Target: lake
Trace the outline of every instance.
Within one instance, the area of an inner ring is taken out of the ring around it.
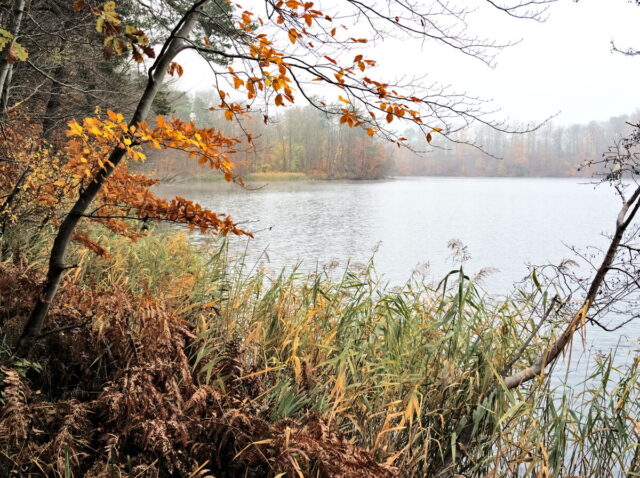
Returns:
[[[456,178],[414,177],[376,181],[318,181],[274,182],[257,189],[240,187],[223,183],[164,184],[157,190],[163,196],[180,195],[197,201],[214,211],[228,213],[246,229],[255,232],[255,239],[231,239],[236,252],[247,250],[250,264],[259,260],[261,266],[275,270],[301,262],[301,270],[314,270],[325,265],[339,263],[338,270],[348,262],[367,262],[375,254],[376,270],[391,284],[402,284],[416,268],[429,264],[429,275],[436,280],[452,269],[451,252],[447,246],[450,239],[458,239],[467,246],[471,259],[463,266],[471,276],[484,268],[495,269],[481,283],[491,294],[507,294],[515,283],[527,275],[527,264],[537,265],[553,263],[573,256],[568,247],[602,246],[608,244],[602,233],[612,232],[620,201],[607,185],[596,187],[584,180],[539,178]],[[638,324],[632,324],[615,333],[606,333],[592,328],[589,333],[589,349],[607,350],[620,344],[619,358],[624,361],[637,346]]]

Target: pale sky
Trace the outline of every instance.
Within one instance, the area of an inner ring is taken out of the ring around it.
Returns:
[[[640,50],[640,8],[624,0],[559,0],[549,9],[547,21],[543,23],[516,19],[484,9],[469,17],[469,27],[482,36],[521,42],[502,51],[497,58],[494,70],[479,61],[435,44],[392,40],[366,47],[365,54],[379,62],[375,77],[392,77],[401,73],[412,75],[428,74],[430,79],[452,85],[459,91],[493,100],[490,109],[501,108],[496,118],[509,118],[515,121],[540,121],[558,112],[557,123],[586,123],[592,120],[605,120],[612,116],[633,112],[640,109],[640,57],[628,57],[611,51],[612,39],[620,47],[634,46]],[[190,56],[179,59],[187,71],[179,86],[189,90],[206,90],[212,83],[208,67]]]

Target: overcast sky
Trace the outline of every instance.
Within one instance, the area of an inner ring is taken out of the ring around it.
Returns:
[[[459,90],[493,100],[493,107],[502,109],[499,117],[520,121],[540,121],[560,111],[556,123],[584,123],[594,120],[605,120],[612,116],[633,112],[640,108],[640,57],[628,57],[611,51],[611,40],[621,47],[635,46],[640,49],[640,7],[631,4],[626,0],[559,0],[549,9],[547,21],[543,23],[513,19],[484,9],[468,19],[471,27],[481,35],[523,41],[500,52],[493,70],[477,60],[436,45],[391,41],[369,46],[367,55],[379,61],[377,77],[386,72],[404,72],[417,75],[428,74],[430,79],[453,85]],[[182,58],[187,71],[181,82],[181,87],[189,90],[206,89],[211,85],[211,77],[206,66],[190,58]]]
[[[557,121],[565,123],[577,123],[607,119],[611,116],[633,112],[640,107],[640,57],[628,57],[611,51],[611,40],[621,47],[634,46],[640,50],[640,7],[629,4],[627,0],[582,0],[577,4],[570,0],[561,0],[549,10],[548,20],[543,25],[518,21],[505,22],[505,31],[523,39],[521,43],[502,52],[494,71],[473,64],[473,75],[467,75],[466,82],[469,89],[494,98],[504,112],[518,119],[540,120],[556,111],[562,111]]]

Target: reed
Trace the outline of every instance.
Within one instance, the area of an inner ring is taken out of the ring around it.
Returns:
[[[221,395],[242,392],[262,419],[273,424],[304,424],[315,416],[337,431],[352,445],[364,451],[399,476],[433,476],[468,423],[472,423],[473,440],[463,454],[452,449],[457,470],[471,476],[640,476],[640,356],[621,369],[613,366],[612,355],[594,357],[591,375],[578,384],[576,380],[560,382],[544,377],[515,390],[493,387],[503,370],[528,366],[538,353],[558,332],[564,317],[551,314],[539,333],[531,335],[553,295],[553,284],[541,284],[538,278],[520,286],[509,298],[490,298],[459,268],[453,270],[441,281],[433,284],[414,274],[402,287],[389,287],[377,276],[373,260],[361,267],[348,267],[340,274],[324,269],[308,274],[295,267],[275,273],[266,273],[242,256],[232,256],[224,240],[204,247],[190,244],[186,237],[175,233],[156,233],[135,243],[103,234],[99,241],[111,251],[111,259],[100,258],[86,251],[75,251],[79,267],[71,273],[81,288],[97,291],[124,291],[132,296],[147,297],[175,315],[173,320],[188,324],[195,337],[188,350],[191,372],[198,387],[209,387]],[[247,445],[254,452],[271,446],[268,435]],[[138,330],[132,317],[131,334]],[[106,327],[96,321],[92,327]]]

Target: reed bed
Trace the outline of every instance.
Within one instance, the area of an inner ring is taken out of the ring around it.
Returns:
[[[513,391],[499,386],[501,373],[529,365],[558,331],[566,317],[550,314],[537,334],[532,334],[556,292],[552,283],[542,283],[537,277],[519,286],[509,298],[489,298],[459,266],[435,284],[415,274],[402,287],[389,287],[376,275],[374,260],[361,267],[349,267],[339,276],[325,269],[303,274],[297,267],[270,274],[238,257],[231,256],[225,242],[194,246],[183,235],[173,233],[153,234],[135,243],[105,235],[96,238],[111,251],[111,258],[101,258],[81,249],[74,253],[79,267],[71,273],[79,288],[95,291],[125,291],[130,295],[148,298],[174,314],[172,320],[187,324],[194,336],[187,350],[192,376],[197,387],[207,387],[219,394],[243,394],[257,415],[265,422],[294,429],[320,417],[324,426],[337,431],[349,445],[366,452],[386,471],[396,476],[435,476],[447,459],[453,460],[456,470],[466,476],[640,476],[640,357],[635,350],[626,367],[614,368],[611,354],[595,357],[591,375],[577,385],[572,376],[558,385],[543,377]],[[275,438],[267,432],[244,445],[233,458],[239,462],[247,454],[267,456]],[[324,476],[312,466],[278,475],[275,468],[264,476]],[[35,270],[43,257],[37,244],[23,253]],[[94,332],[108,329],[109,317],[99,317],[89,325]],[[470,445],[461,449],[454,446],[461,434],[471,433]],[[303,457],[305,452],[291,444],[293,456]],[[132,317],[131,331],[138,330]]]

